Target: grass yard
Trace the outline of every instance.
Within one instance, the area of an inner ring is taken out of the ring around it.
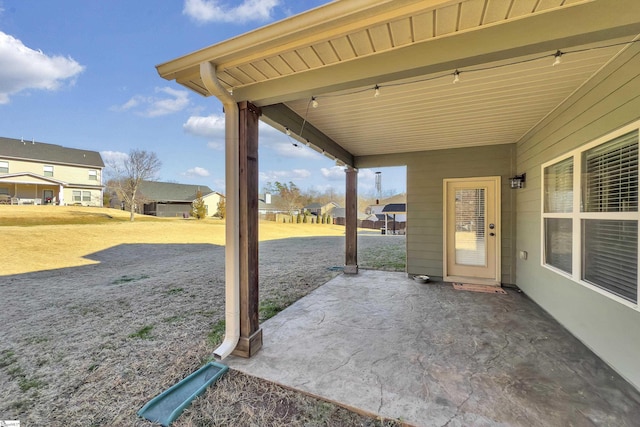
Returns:
[[[1,258],[0,284],[3,306],[0,319],[0,419],[20,419],[24,425],[75,426],[151,426],[134,414],[146,401],[206,363],[224,335],[224,221],[209,219],[201,221],[138,216],[132,224],[126,212],[108,209],[48,206],[0,206]],[[380,426],[397,424],[362,416],[339,407],[233,371],[198,399],[173,426],[280,425],[307,426],[334,425]],[[266,320],[335,276],[344,260],[344,227],[318,224],[283,224],[260,222],[260,318]],[[404,237],[372,234],[359,236],[360,264],[366,267],[404,270]]]
[[[0,275],[7,275],[86,265],[97,263],[85,256],[122,244],[211,244],[223,246],[225,242],[225,222],[215,219],[197,220],[193,219],[161,218],[137,215],[134,222],[129,222],[129,213],[118,209],[55,206],[22,206],[0,205],[0,225],[2,232],[3,243],[0,247],[0,259],[9,260],[3,263]],[[258,238],[262,241],[295,237],[326,236],[343,236],[345,227],[319,224],[280,224],[265,221],[260,223]]]

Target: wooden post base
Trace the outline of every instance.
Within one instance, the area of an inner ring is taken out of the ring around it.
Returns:
[[[345,265],[344,268],[344,274],[358,274],[358,265]]]
[[[240,337],[239,341],[236,347],[232,353],[232,355],[241,357],[246,358],[250,358],[259,351],[262,346],[262,330],[260,327],[256,332],[249,337]]]

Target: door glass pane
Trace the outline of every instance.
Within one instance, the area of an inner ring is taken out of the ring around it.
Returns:
[[[479,188],[477,189],[464,189],[456,190],[455,195],[455,234],[456,264],[479,266],[486,266],[485,237],[485,189]]]

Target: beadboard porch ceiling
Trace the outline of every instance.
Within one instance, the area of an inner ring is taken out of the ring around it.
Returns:
[[[301,141],[309,140],[313,147],[331,154],[348,164],[353,164],[354,157],[362,156],[515,142],[620,52],[626,45],[609,46],[630,41],[640,32],[640,3],[636,0],[344,0],[331,3],[157,66],[161,77],[173,80],[205,96],[209,95],[199,75],[199,63],[207,61],[215,64],[218,78],[238,101],[247,100],[263,108],[263,120],[284,131],[286,127]],[[562,53],[560,64],[553,66],[557,50]],[[456,69],[460,80],[453,84]]]

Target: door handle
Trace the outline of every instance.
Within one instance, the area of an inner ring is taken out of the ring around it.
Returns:
[[[495,236],[495,233],[492,232],[488,234],[491,236]]]

